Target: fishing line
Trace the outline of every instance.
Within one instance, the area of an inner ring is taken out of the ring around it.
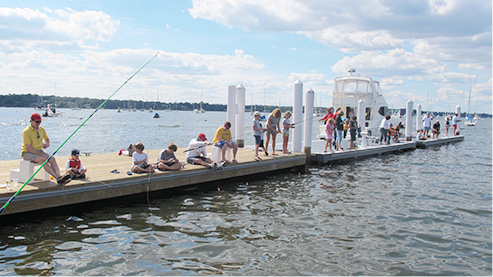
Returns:
[[[85,119],[85,121],[80,124],[72,133],[45,161],[31,176],[19,189],[15,194],[11,196],[7,202],[0,208],[0,215],[4,209],[8,207],[9,205],[21,191],[34,177],[45,165],[72,137],[88,120],[92,118],[92,117],[99,109],[105,105],[108,100],[112,97],[124,86],[136,75],[154,59],[159,53],[158,51],[155,55],[144,64],[133,74],[116,90],[98,107]]]

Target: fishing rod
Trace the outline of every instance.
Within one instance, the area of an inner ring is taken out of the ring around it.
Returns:
[[[0,208],[0,215],[4,209],[8,207],[9,205],[21,191],[34,177],[44,166],[61,148],[65,145],[67,141],[71,139],[74,134],[102,107],[124,86],[136,75],[154,59],[159,53],[158,51],[155,55],[144,64],[133,74],[116,90],[86,118],[84,122],[81,123],[63,143],[51,154],[49,158],[45,160],[45,161],[31,176],[19,189],[15,194],[11,196],[7,202]]]

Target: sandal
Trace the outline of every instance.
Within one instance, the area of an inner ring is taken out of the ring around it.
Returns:
[[[110,173],[120,173],[117,169],[113,169],[115,170],[110,171]]]

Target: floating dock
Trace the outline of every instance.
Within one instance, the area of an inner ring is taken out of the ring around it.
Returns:
[[[132,158],[128,156],[119,156],[115,153],[93,154],[89,156],[81,156],[82,165],[88,169],[87,179],[81,179],[73,180],[65,186],[59,186],[53,181],[49,181],[29,183],[8,207],[2,212],[1,216],[40,210],[41,209],[58,207],[138,194],[217,181],[225,181],[229,179],[244,177],[284,170],[302,168],[306,165],[306,156],[302,154],[281,155],[265,157],[261,152],[260,157],[264,160],[256,162],[253,158],[253,149],[242,148],[238,150],[237,157],[238,163],[228,165],[220,170],[215,170],[196,165],[185,165],[185,168],[179,171],[159,171],[149,174],[137,174],[127,175],[132,163]],[[11,170],[19,167],[19,159],[9,161],[0,161],[0,181],[8,178]],[[8,200],[22,184],[9,192],[4,186],[0,188],[0,205],[4,205]],[[146,150],[151,164],[156,158],[161,150]],[[185,160],[184,149],[178,149],[176,156],[181,161]],[[63,157],[56,157],[59,166],[64,166],[68,156]],[[110,173],[116,169],[119,173]]]
[[[50,208],[54,208],[114,198],[134,195],[180,187],[250,177],[254,175],[269,174],[276,171],[298,169],[303,169],[307,163],[306,154],[296,154],[272,156],[264,156],[263,152],[258,152],[263,161],[253,161],[253,150],[249,148],[240,148],[237,155],[238,163],[230,164],[221,170],[214,170],[196,165],[187,165],[181,171],[159,171],[149,174],[137,174],[127,175],[132,163],[131,156],[120,156],[115,153],[109,153],[93,154],[89,156],[81,156],[83,166],[88,169],[87,178],[74,180],[64,186],[58,186],[53,180],[29,183],[15,199],[0,215],[4,216]],[[414,150],[418,147],[427,147],[447,144],[464,140],[463,135],[423,141],[414,141],[370,146],[353,150],[339,151],[333,153],[324,153],[319,151],[325,146],[325,141],[313,141],[311,157],[311,163],[319,165],[330,164],[404,151]],[[20,160],[0,161],[0,181],[8,178],[11,170],[19,167]],[[8,191],[3,184],[0,188],[0,205],[4,205],[8,200],[23,184],[13,187],[13,191]],[[145,150],[152,164],[161,150]],[[181,148],[176,153],[177,158],[181,161],[185,161],[185,149]],[[68,156],[55,157],[59,165],[64,166]],[[114,169],[120,173],[111,173]]]

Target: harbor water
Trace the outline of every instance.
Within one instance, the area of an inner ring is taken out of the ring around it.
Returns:
[[[303,173],[274,174],[261,179],[249,179],[220,183],[209,189],[191,188],[170,194],[149,195],[147,201],[124,201],[72,209],[56,214],[47,213],[7,223],[0,221],[0,275],[185,275],[208,274],[243,275],[492,275],[492,119],[480,119],[475,127],[462,127],[461,132],[465,137],[463,142],[396,154],[384,155],[337,165],[311,166]],[[226,112],[208,112],[201,114],[159,111],[162,117],[154,120],[149,112],[117,112],[113,110],[101,110],[60,150],[59,155],[69,155],[71,148],[95,152],[116,152],[132,143],[143,142],[148,149],[165,148],[170,141],[184,147],[191,138],[203,131],[211,141],[216,128],[222,125],[226,117]],[[33,109],[0,108],[0,160],[19,159],[21,133]],[[63,117],[44,119],[42,123],[51,139],[50,151],[54,151],[92,111],[88,110],[63,110]],[[253,144],[250,127],[251,116],[246,116],[245,145]],[[318,124],[314,122],[314,133]]]

